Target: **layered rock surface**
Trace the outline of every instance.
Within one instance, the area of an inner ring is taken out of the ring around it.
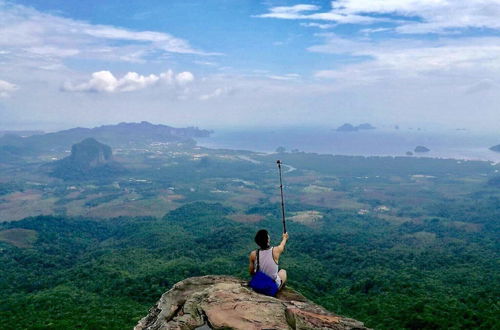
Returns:
[[[256,329],[367,329],[361,322],[336,315],[313,303],[293,290],[286,288],[280,292],[276,298],[258,294],[251,290],[245,281],[237,278],[226,276],[205,276],[186,279],[174,285],[171,290],[163,294],[159,301],[150,310],[148,315],[139,321],[134,330],[185,329],[243,329],[247,330]]]

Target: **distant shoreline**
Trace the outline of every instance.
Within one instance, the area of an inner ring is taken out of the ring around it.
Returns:
[[[500,154],[488,149],[493,145],[498,144],[500,137],[474,135],[467,132],[435,133],[426,132],[376,131],[346,133],[329,130],[322,130],[306,129],[300,130],[282,129],[284,130],[228,131],[222,130],[216,131],[209,137],[195,139],[198,146],[214,149],[240,150],[264,153],[274,153],[277,148],[283,146],[288,153],[295,149],[302,152],[342,156],[385,157],[429,158],[438,159],[450,159],[460,161],[481,161],[490,162],[495,164],[500,163]],[[429,146],[430,152],[423,154],[406,155],[406,151],[413,151],[417,145]]]

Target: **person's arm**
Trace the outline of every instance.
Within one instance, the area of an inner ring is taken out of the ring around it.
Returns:
[[[280,244],[273,249],[273,256],[276,262],[278,263],[280,255],[284,252],[286,244],[288,240],[288,233],[284,233],[282,236],[282,240]]]
[[[250,253],[249,260],[249,273],[252,277],[254,273],[255,272],[254,265],[255,257],[256,259],[255,251],[253,251]]]

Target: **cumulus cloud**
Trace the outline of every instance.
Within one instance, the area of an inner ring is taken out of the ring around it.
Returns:
[[[4,98],[9,97],[11,93],[18,89],[18,88],[16,85],[3,80],[0,80],[0,98]]]
[[[163,82],[169,85],[178,85],[183,86],[193,81],[194,77],[192,73],[188,72],[182,72],[176,75],[170,70],[159,75],[151,74],[147,76],[141,75],[135,72],[129,72],[122,77],[118,79],[109,71],[104,71],[94,72],[89,81],[81,83],[74,83],[68,82],[63,85],[63,90],[77,92],[104,92],[108,93],[123,92],[130,92],[140,90]]]
[[[177,82],[181,85],[185,85],[192,82],[194,79],[194,75],[190,72],[189,72],[185,71],[187,72],[182,72],[176,75],[175,78]]]

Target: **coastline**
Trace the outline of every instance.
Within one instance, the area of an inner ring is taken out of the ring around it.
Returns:
[[[422,131],[393,131],[373,130],[365,132],[338,132],[322,129],[278,129],[276,130],[256,130],[252,131],[222,130],[216,131],[209,137],[195,139],[198,146],[213,149],[220,149],[239,150],[263,153],[274,153],[277,147],[284,147],[287,152],[302,152],[343,156],[384,157],[397,157],[451,159],[459,161],[483,161],[495,164],[500,163],[500,153],[490,150],[491,145],[495,145],[500,139],[490,135],[480,135],[467,132],[449,132],[439,133]],[[414,148],[418,145],[428,146],[431,151],[424,153],[415,153]],[[407,150],[414,153],[410,156],[406,155]]]

